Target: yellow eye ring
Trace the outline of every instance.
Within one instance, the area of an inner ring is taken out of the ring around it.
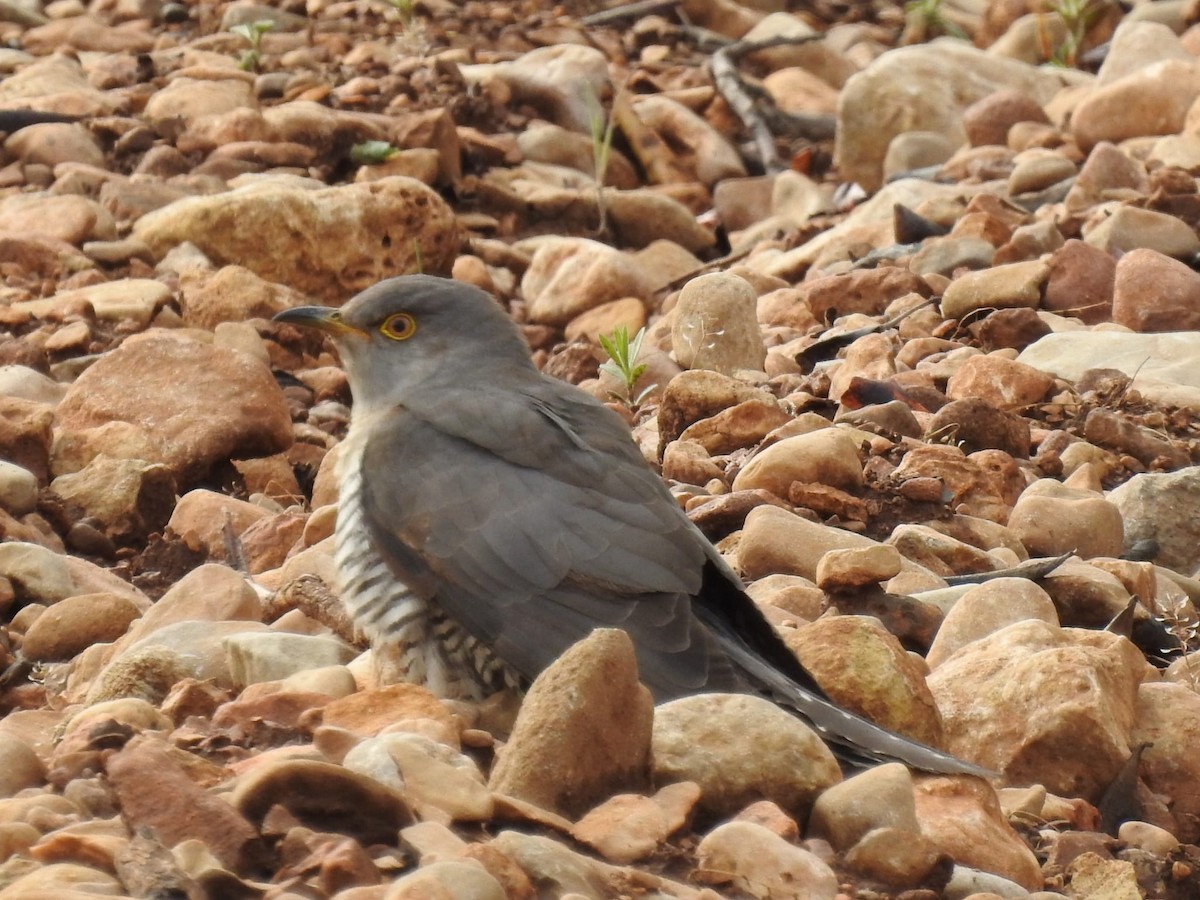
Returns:
[[[413,316],[407,313],[397,313],[388,317],[379,327],[380,332],[386,337],[392,340],[400,341],[407,340],[416,332],[416,322]]]

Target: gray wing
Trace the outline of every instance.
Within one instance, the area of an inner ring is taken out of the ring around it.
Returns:
[[[715,552],[682,513],[657,475],[643,462],[622,421],[609,410],[566,387],[538,376],[523,392],[442,392],[433,409],[401,408],[375,426],[364,447],[363,513],[372,541],[398,562],[397,575],[432,585],[436,604],[519,672],[531,679],[571,645],[597,627],[619,627],[629,632],[638,651],[639,675],[659,700],[701,690],[732,690],[740,683],[723,651],[692,611],[692,597],[700,588],[705,560]]]

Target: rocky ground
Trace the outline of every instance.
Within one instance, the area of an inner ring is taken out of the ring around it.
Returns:
[[[607,11],[597,3],[285,0],[277,6],[148,0],[0,0],[0,270],[0,666],[0,900],[116,896],[167,898],[902,897],[1200,897],[1199,579],[1200,247],[1200,11],[1193,1],[920,0],[916,3],[669,0]],[[564,656],[526,695],[473,704],[438,700],[414,685],[383,685],[331,593],[336,453],[351,410],[346,380],[328,343],[269,317],[303,302],[337,304],[382,277],[422,269],[488,288],[519,321],[540,367],[613,403],[694,520],[746,578],[751,595],[834,699],[894,729],[996,770],[996,780],[926,776],[892,764],[847,778],[813,731],[760,698],[713,695],[651,707],[622,633],[598,632]],[[638,371],[621,373],[598,344],[621,328],[642,335]]]

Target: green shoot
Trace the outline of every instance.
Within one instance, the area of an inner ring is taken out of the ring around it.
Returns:
[[[414,239],[413,244],[414,261],[416,270],[416,274],[423,274],[423,259],[421,247],[418,241]]]
[[[1074,67],[1078,65],[1079,55],[1088,32],[1101,14],[1109,0],[1052,0],[1047,5],[1048,10],[1061,18],[1066,28],[1066,36],[1060,46],[1054,49],[1049,61],[1053,64],[1063,67]]]
[[[638,406],[656,385],[648,386],[635,396],[634,391],[636,384],[646,370],[647,366],[636,362],[645,334],[645,328],[640,329],[631,340],[626,326],[619,326],[609,335],[599,335],[599,342],[610,360],[600,365],[600,370],[620,381],[624,389],[624,396],[613,393],[614,398],[632,409]]]
[[[380,165],[398,153],[398,149],[386,141],[371,140],[352,145],[350,152],[350,157],[353,162],[359,165]]]
[[[587,95],[592,143],[593,159],[593,177],[595,182],[599,220],[597,232],[603,233],[607,227],[607,211],[603,192],[614,134],[615,118],[605,113],[594,91],[589,91]]]
[[[415,16],[415,0],[386,0],[399,14],[402,24],[405,29],[409,28],[413,23]]]
[[[900,43],[907,45],[923,42],[939,35],[944,35],[969,41],[967,33],[955,22],[948,17],[942,8],[944,0],[909,0],[905,5],[905,27]]]
[[[263,35],[274,28],[274,22],[267,20],[259,20],[254,22],[235,25],[230,28],[231,32],[244,38],[250,43],[250,49],[243,53],[239,61],[239,68],[245,71],[258,72],[261,59],[261,44]]]

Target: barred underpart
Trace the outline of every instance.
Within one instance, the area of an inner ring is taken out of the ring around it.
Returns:
[[[358,629],[368,638],[376,652],[394,661],[396,679],[422,685],[439,697],[478,700],[501,689],[518,686],[521,679],[490,650],[443,613],[434,602],[423,599],[397,579],[371,541],[363,515],[361,451],[349,437],[339,465],[340,496],[335,535],[335,558],[340,595]]]

